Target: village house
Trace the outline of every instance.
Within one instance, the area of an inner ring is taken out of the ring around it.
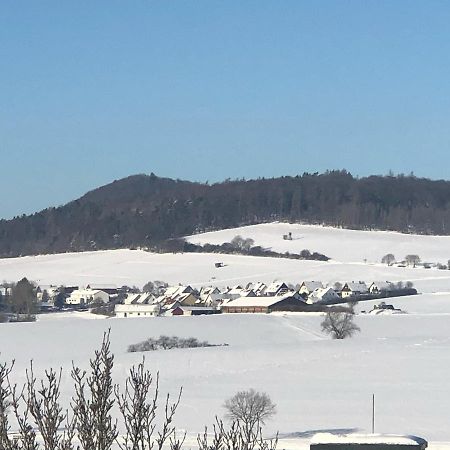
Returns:
[[[101,303],[105,304],[109,302],[110,296],[105,292],[100,290],[84,289],[77,289],[79,290],[74,290],[66,300],[66,305],[79,306],[86,306],[89,304],[97,304]]]
[[[90,284],[86,286],[86,289],[96,290],[98,291],[102,291],[106,293],[111,297],[117,296],[119,289],[114,285],[91,284]]]
[[[264,295],[269,296],[279,296],[289,292],[289,288],[286,283],[278,281],[272,283],[264,290]]]
[[[324,288],[322,282],[318,281],[305,281],[301,283],[298,293],[301,295],[305,298],[309,297],[310,294],[317,289],[320,289]]]
[[[206,301],[210,296],[219,295],[221,294],[220,290],[216,287],[212,286],[206,286],[208,287],[203,287],[200,289],[199,296],[202,301]]]
[[[117,317],[122,318],[150,317],[158,316],[160,312],[160,304],[124,304],[122,305],[115,305],[115,313]]]
[[[260,296],[265,295],[265,292],[267,288],[267,286],[265,283],[261,282],[258,282],[253,285],[251,285],[251,289],[252,289],[256,296]]]
[[[390,292],[395,289],[394,288],[391,282],[385,281],[377,281],[379,282],[374,282],[370,285],[368,289],[370,293],[375,295],[378,294]]]
[[[355,297],[369,293],[367,286],[364,282],[360,281],[358,282],[351,282],[345,283],[341,291],[341,295],[343,299],[350,297]]]
[[[335,303],[340,301],[341,299],[334,289],[330,287],[324,288],[318,288],[313,291],[308,297],[307,302],[309,304],[319,303],[330,304]]]
[[[280,296],[275,296],[243,297],[224,303],[221,307],[221,311],[224,313],[269,313],[275,311],[295,310],[305,305],[305,303],[301,296],[296,293],[287,293]]]

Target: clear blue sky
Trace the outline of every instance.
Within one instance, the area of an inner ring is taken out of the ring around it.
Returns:
[[[154,172],[158,175],[203,181],[242,177],[274,176],[345,168],[358,175],[384,174],[390,170],[435,178],[450,178],[450,3],[446,1],[299,1],[227,0],[45,1],[1,0],[0,5],[0,218],[27,213],[74,199],[90,189],[130,174]]]

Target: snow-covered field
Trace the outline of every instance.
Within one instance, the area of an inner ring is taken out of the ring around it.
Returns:
[[[0,325],[1,360],[16,359],[15,380],[20,381],[31,358],[38,372],[49,366],[64,366],[63,390],[65,400],[71,395],[71,382],[68,374],[72,361],[85,367],[89,357],[101,340],[102,333],[111,326],[112,348],[116,356],[115,380],[122,383],[130,365],[141,360],[142,354],[126,354],[127,345],[161,333],[184,337],[193,336],[214,343],[229,343],[228,347],[171,350],[146,353],[148,367],[161,372],[161,390],[174,393],[181,385],[185,389],[176,425],[193,433],[201,431],[204,424],[212,423],[215,414],[223,415],[223,401],[237,391],[252,387],[268,392],[277,405],[278,412],[267,428],[270,433],[278,429],[283,436],[309,436],[310,430],[329,429],[352,429],[369,430],[371,422],[371,394],[375,392],[377,404],[376,427],[379,432],[416,434],[434,441],[450,441],[448,422],[450,415],[450,340],[449,331],[450,297],[433,298],[430,309],[419,307],[420,313],[414,313],[420,302],[419,298],[405,299],[411,314],[392,316],[357,316],[362,332],[350,340],[334,341],[320,333],[321,316],[315,315],[228,315],[204,317],[176,317],[131,319],[85,320],[82,316],[53,315],[43,316],[37,323]],[[291,446],[304,445],[306,441],[292,439],[284,444]],[[434,307],[440,303],[443,314],[433,314]]]
[[[36,324],[0,324],[0,359],[6,360],[16,359],[15,381],[23,381],[24,371],[32,358],[38,372],[49,366],[64,366],[63,390],[65,400],[71,396],[70,361],[86,367],[91,353],[99,344],[104,331],[111,326],[112,348],[116,355],[115,379],[122,383],[130,365],[141,360],[142,355],[125,353],[129,344],[162,334],[196,337],[214,343],[228,343],[229,347],[219,347],[152,352],[145,356],[150,368],[161,372],[161,390],[175,393],[180,386],[185,387],[176,425],[194,434],[223,413],[222,405],[225,399],[237,391],[252,387],[268,392],[278,407],[278,413],[268,427],[270,434],[278,430],[284,436],[280,448],[306,447],[312,430],[337,429],[369,430],[371,423],[371,394],[376,393],[377,405],[376,427],[378,432],[415,434],[434,441],[433,448],[450,448],[436,441],[450,441],[450,376],[450,271],[432,269],[387,267],[377,262],[388,251],[400,258],[415,252],[424,260],[446,262],[450,255],[450,238],[406,235],[380,232],[363,232],[284,224],[268,224],[195,236],[192,241],[218,243],[231,240],[237,234],[255,239],[255,243],[279,251],[299,251],[304,248],[323,253],[334,259],[328,262],[305,261],[225,255],[193,254],[156,255],[140,251],[121,250],[18,258],[0,260],[0,280],[15,281],[25,276],[41,284],[82,284],[94,283],[141,286],[148,281],[160,279],[171,283],[231,285],[257,280],[268,282],[278,279],[294,283],[306,280],[339,281],[364,280],[411,280],[423,295],[393,300],[394,305],[409,313],[404,315],[356,316],[362,332],[349,341],[333,341],[320,332],[321,316],[315,314],[241,315],[87,320],[88,314],[53,314],[40,317]],[[283,241],[281,235],[293,232],[294,241]],[[370,309],[373,301],[358,305],[359,310]],[[217,270],[213,264],[220,260],[227,265]]]
[[[430,236],[406,234],[383,231],[361,231],[309,225],[278,223],[269,223],[205,233],[188,237],[189,242],[203,244],[207,243],[220,244],[231,241],[236,235],[254,239],[255,244],[283,253],[287,251],[297,253],[304,249],[320,252],[337,261],[348,262],[360,262],[379,263],[385,254],[392,253],[400,262],[407,254],[418,254],[424,262],[438,262],[446,264],[450,257],[450,236]],[[292,235],[293,241],[283,240],[283,235],[287,235],[290,231]]]

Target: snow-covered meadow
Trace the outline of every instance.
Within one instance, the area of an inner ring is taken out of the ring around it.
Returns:
[[[381,257],[390,251],[400,260],[407,254],[417,254],[425,261],[446,263],[450,254],[450,237],[406,235],[392,232],[342,230],[325,227],[274,223],[258,225],[197,235],[187,239],[201,243],[220,243],[229,241],[236,235],[253,238],[256,244],[281,252],[298,252],[305,248],[323,253],[333,259],[327,262],[290,260],[278,258],[252,257],[236,255],[200,254],[154,254],[139,250],[117,250],[22,257],[16,258],[0,259],[0,281],[16,281],[25,276],[40,284],[86,285],[90,283],[103,284],[143,286],[149,280],[161,280],[173,284],[181,283],[196,286],[208,285],[227,286],[254,281],[270,282],[280,280],[296,284],[306,280],[320,280],[326,282],[362,280],[367,282],[384,280],[397,281],[412,281],[420,292],[450,292],[450,271],[436,269],[388,267],[380,263]],[[293,235],[293,241],[284,241],[281,236],[291,231]],[[224,262],[225,267],[215,269],[214,262]]]
[[[204,317],[173,317],[130,319],[87,320],[81,315],[74,317],[62,315],[42,316],[37,323],[0,325],[1,360],[16,359],[14,377],[17,382],[23,380],[24,370],[33,358],[37,373],[50,366],[64,366],[63,390],[66,401],[72,392],[69,374],[72,360],[84,367],[93,351],[100,343],[103,332],[110,327],[113,350],[116,356],[115,381],[122,383],[131,364],[140,362],[142,355],[138,353],[126,353],[128,344],[164,334],[186,337],[193,336],[211,343],[228,343],[227,347],[170,350],[146,353],[147,365],[154,371],[160,370],[162,391],[175,393],[181,385],[184,390],[176,425],[194,434],[213,421],[215,414],[223,415],[223,401],[237,391],[252,387],[268,392],[277,405],[278,413],[268,425],[268,432],[279,430],[282,435],[292,437],[308,435],[311,429],[350,429],[371,430],[371,394],[375,392],[377,403],[377,428],[378,432],[416,434],[434,441],[450,441],[448,422],[450,415],[450,341],[449,330],[450,298],[442,296],[433,300],[433,307],[427,312],[419,306],[420,298],[403,299],[405,305],[410,302],[410,314],[386,316],[358,315],[357,320],[362,332],[350,340],[334,341],[320,333],[321,316],[304,314],[288,315],[228,315]],[[441,303],[440,314],[433,314],[435,303]],[[423,312],[414,313],[417,308]]]
[[[450,238],[402,235],[397,233],[361,232],[295,225],[271,224],[193,236],[192,241],[218,243],[231,240],[237,234],[255,239],[255,243],[279,251],[298,251],[304,248],[321,252],[333,258],[330,262],[305,261],[226,255],[192,254],[156,255],[141,251],[122,250],[16,258],[0,260],[0,279],[13,281],[25,276],[41,284],[82,284],[95,283],[142,286],[146,281],[159,279],[172,283],[185,283],[197,286],[211,284],[221,286],[260,280],[267,282],[277,279],[295,283],[305,280],[339,281],[358,280],[411,280],[423,294],[392,301],[394,305],[409,313],[401,315],[358,315],[356,320],[362,331],[350,340],[334,341],[320,332],[321,315],[312,314],[235,315],[87,320],[91,315],[76,313],[43,315],[35,324],[0,324],[0,359],[16,361],[14,376],[17,382],[23,381],[24,371],[32,358],[37,372],[51,366],[64,368],[63,391],[66,402],[71,394],[70,368],[73,361],[85,367],[92,352],[100,343],[103,332],[111,327],[112,348],[116,356],[115,378],[121,384],[131,364],[140,362],[142,354],[126,352],[127,345],[164,334],[202,339],[214,344],[228,343],[227,347],[170,350],[146,353],[146,362],[153,371],[160,370],[162,391],[175,393],[181,385],[184,389],[176,426],[189,431],[191,438],[224,412],[222,406],[225,399],[240,390],[252,387],[268,392],[277,405],[278,413],[268,425],[269,434],[279,430],[284,437],[279,448],[305,447],[312,430],[337,429],[371,430],[371,395],[375,392],[377,403],[376,428],[378,432],[415,434],[433,441],[450,441],[450,378],[447,372],[450,368],[450,272],[436,269],[386,267],[378,263],[383,253],[392,252],[399,258],[414,252],[426,260],[446,262],[450,253]],[[293,232],[294,241],[283,241],[281,235]],[[373,301],[358,305],[359,310],[370,309]],[[227,265],[217,270],[214,266],[217,260]]]

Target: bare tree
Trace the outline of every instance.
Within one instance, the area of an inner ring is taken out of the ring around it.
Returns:
[[[199,450],[222,450],[226,449],[241,450],[275,450],[278,442],[278,435],[273,439],[264,439],[262,433],[262,428],[258,427],[252,430],[248,439],[241,424],[236,421],[232,422],[229,429],[226,429],[222,421],[216,418],[216,422],[213,426],[213,431],[211,441],[209,438],[208,430],[205,426],[204,434],[196,436]]]
[[[419,256],[414,254],[410,254],[405,257],[405,260],[408,265],[413,265],[414,269],[419,262],[420,262],[420,258]]]
[[[60,369],[59,374],[52,369],[45,372],[45,381],[41,379],[39,387],[37,387],[32,364],[30,370],[26,372],[27,380],[27,394],[26,401],[30,414],[33,418],[39,432],[42,438],[46,450],[69,450],[73,449],[72,441],[74,436],[75,426],[74,419],[69,419],[68,411],[65,413],[59,401],[62,369]],[[60,430],[63,424],[65,424],[65,430],[61,434]]]
[[[114,387],[112,379],[112,372],[114,357],[110,350],[109,331],[104,334],[101,348],[95,352],[94,358],[90,360],[91,373],[89,374],[74,366],[72,370],[72,377],[75,383],[75,394],[72,404],[73,413],[75,417],[77,434],[83,450],[110,450],[118,434],[117,423],[113,422],[111,411],[114,404]]]
[[[360,329],[353,321],[354,315],[352,311],[341,312],[331,311],[327,311],[325,318],[321,324],[322,330],[333,337],[333,339],[344,339],[353,336],[353,334],[360,331]]]
[[[240,428],[245,438],[250,441],[252,437],[262,425],[276,413],[276,406],[267,394],[250,389],[251,390],[237,392],[236,394],[225,402],[224,407],[227,410],[226,417],[232,421],[235,421]]]
[[[146,450],[156,448],[161,450],[163,446],[168,444],[174,450],[181,448],[184,441],[184,436],[180,439],[176,438],[173,420],[181,398],[181,388],[175,402],[171,404],[169,394],[166,398],[164,419],[160,429],[156,434],[157,405],[159,394],[159,373],[156,377],[155,384],[150,372],[144,368],[144,360],[136,367],[132,367],[126,380],[125,391],[122,395],[118,386],[115,387],[116,396],[123,419],[126,431],[125,435],[117,441],[121,450]],[[150,394],[154,383],[155,385],[154,394]]]
[[[9,382],[9,375],[11,372],[14,364],[13,362],[10,366],[4,363],[0,363],[0,448],[6,450],[15,450],[18,448],[16,443],[11,439],[9,433],[11,428],[9,423],[8,416],[10,410],[12,406],[12,393],[11,386]]]
[[[395,261],[396,260],[394,255],[391,253],[387,253],[389,254],[384,255],[381,260],[381,263],[389,265],[389,266],[393,264]]]

